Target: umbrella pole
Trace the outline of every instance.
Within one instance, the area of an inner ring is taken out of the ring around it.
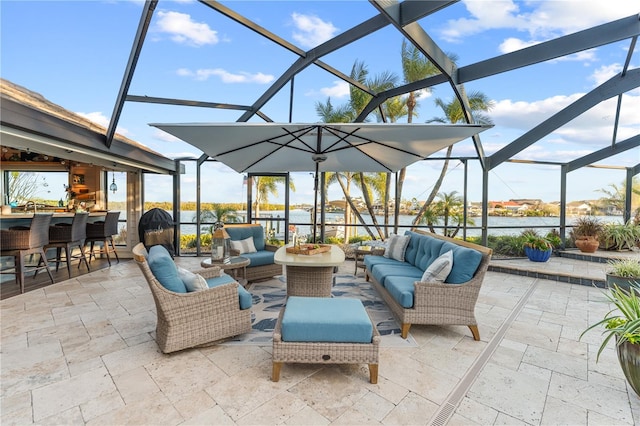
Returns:
[[[317,241],[316,239],[317,229],[317,212],[318,196],[319,178],[318,173],[319,175],[319,164],[317,161],[315,166],[314,185],[314,207],[313,214],[313,241],[314,245]]]

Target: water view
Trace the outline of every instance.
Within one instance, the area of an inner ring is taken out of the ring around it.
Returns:
[[[488,216],[489,235],[512,235],[519,234],[522,229],[529,228],[538,228],[540,232],[546,232],[559,227],[560,217],[514,217]],[[297,225],[298,234],[307,235],[312,234],[312,218],[310,212],[302,210],[290,210],[290,222]],[[261,212],[265,226],[275,230],[276,235],[280,237],[284,236],[284,222],[275,219],[284,219],[284,211]],[[180,230],[183,235],[196,233],[196,225],[187,224],[195,221],[196,211],[182,211]],[[343,228],[343,213],[326,213],[326,219],[327,227],[336,227]],[[473,226],[470,222],[467,232],[467,236],[478,236],[482,234],[480,229],[481,217],[472,217]],[[604,223],[623,223],[623,216],[594,216]],[[400,227],[410,227],[415,215],[400,215]],[[367,234],[363,226],[357,226],[352,234],[363,236]],[[577,216],[567,217],[567,225],[569,226],[576,220]],[[379,224],[383,224],[384,216],[376,216]],[[365,221],[370,224],[371,216],[363,214]],[[244,221],[246,221],[246,212],[238,212]],[[390,223],[393,223],[393,217],[390,217]],[[458,234],[461,236],[462,230]]]

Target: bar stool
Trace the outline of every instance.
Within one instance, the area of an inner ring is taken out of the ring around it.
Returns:
[[[15,274],[21,293],[24,293],[24,276],[27,269],[36,273],[42,269],[46,269],[52,284],[55,282],[47,261],[44,248],[49,241],[49,226],[52,216],[51,214],[35,214],[30,225],[26,230],[19,226],[13,229],[0,230],[0,256],[14,256],[14,267],[8,268],[1,271],[4,274]],[[24,259],[26,255],[40,254],[40,259],[37,265],[26,265]]]
[[[109,264],[111,267],[110,250],[114,254],[118,263],[120,262],[115,247],[113,236],[118,234],[118,223],[120,212],[116,211],[107,213],[104,221],[97,221],[93,223],[87,223],[86,228],[86,232],[87,236],[85,245],[86,244],[90,243],[89,258],[89,263],[92,257],[96,257],[94,250],[94,244],[102,242],[103,248],[98,252],[106,255]]]
[[[56,248],[56,271],[58,271],[60,263],[66,262],[69,278],[71,278],[71,261],[74,259],[79,259],[78,269],[83,260],[89,272],[90,270],[85,254],[86,225],[89,213],[76,213],[71,224],[62,223],[53,225],[49,227],[49,242],[45,247],[45,251],[51,248]],[[80,254],[73,256],[73,249],[76,245],[80,250]],[[65,260],[61,259],[61,254],[63,248],[65,252]]]

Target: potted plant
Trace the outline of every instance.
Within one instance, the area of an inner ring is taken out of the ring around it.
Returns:
[[[640,225],[635,225],[631,220],[624,224],[612,223],[605,224],[599,236],[600,248],[607,250],[629,250],[636,246],[640,240]]]
[[[544,262],[548,261],[552,253],[554,246],[548,237],[541,236],[534,230],[526,230],[521,234],[524,240],[523,245],[523,250],[530,261],[539,262]]]
[[[575,245],[579,248],[581,252],[592,253],[596,251],[599,245],[599,236],[603,229],[603,225],[597,218],[590,216],[580,216],[574,223],[571,231],[571,235],[574,241]]]
[[[628,291],[620,288],[615,285],[607,290],[604,296],[616,307],[607,313],[603,319],[590,326],[581,334],[580,339],[587,332],[599,326],[604,326],[603,334],[605,337],[601,344],[597,353],[596,362],[611,339],[615,337],[617,355],[626,379],[638,396],[640,396],[640,285],[635,281]]]
[[[633,282],[637,282],[640,283],[640,262],[638,259],[629,258],[625,259],[620,259],[609,261],[609,267],[606,273],[606,284],[608,288],[612,288],[615,285],[624,290],[628,290]]]

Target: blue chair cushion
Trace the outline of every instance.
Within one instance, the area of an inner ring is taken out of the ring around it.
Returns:
[[[361,301],[353,298],[324,298],[291,296],[287,300],[282,321],[282,341],[299,342],[331,342],[354,343],[371,343],[373,334],[373,327],[370,319]]]
[[[238,284],[239,305],[241,310],[249,309],[252,305],[252,297],[250,293],[242,286]],[[230,276],[224,273],[224,275],[217,277],[208,278],[206,281],[209,288],[217,287],[221,285],[237,282]]]
[[[149,249],[147,261],[150,269],[156,278],[167,290],[178,293],[188,293],[184,283],[180,278],[176,265],[171,256],[165,247],[161,245],[155,245]]]
[[[227,232],[231,240],[235,241],[239,241],[251,237],[253,237],[254,244],[257,251],[265,250],[265,245],[264,228],[260,225],[256,225],[254,226],[230,226],[224,228]]]
[[[245,253],[240,256],[247,258],[250,262],[249,267],[268,265],[274,264],[274,254],[276,253],[266,250],[262,250],[254,253]]]
[[[404,308],[412,308],[414,303],[415,286],[414,285],[415,281],[419,281],[419,278],[404,276],[387,276],[385,279],[385,287],[391,296]]]
[[[478,251],[470,248],[459,246],[453,243],[445,242],[441,248],[441,254],[443,254],[449,250],[453,250],[453,267],[444,283],[462,284],[472,279],[482,260],[482,254]]]

